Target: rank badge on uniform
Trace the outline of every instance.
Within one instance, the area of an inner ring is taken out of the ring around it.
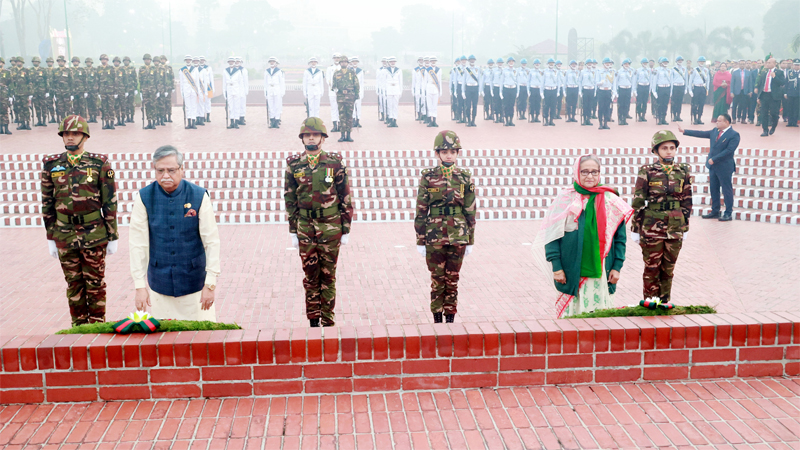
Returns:
[[[112,170],[108,170],[107,175],[108,178],[113,178],[114,176],[114,171]]]

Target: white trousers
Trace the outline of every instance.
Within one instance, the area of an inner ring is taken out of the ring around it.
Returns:
[[[197,112],[197,107],[198,101],[197,96],[193,93],[183,96],[185,112],[186,117],[192,119],[196,118],[199,114]]]
[[[384,95],[380,92],[378,92],[377,97],[378,95],[379,107],[379,112],[383,113],[384,111]]]
[[[337,97],[335,93],[331,92],[329,96],[331,115],[331,122],[339,122],[339,115],[338,108]]]
[[[229,94],[227,99],[228,107],[228,119],[231,120],[238,119],[239,117],[240,106],[242,98],[237,95],[231,95]]]
[[[415,97],[415,101],[417,110],[418,110],[421,115],[425,115],[427,111],[426,104],[426,96],[424,92],[418,92]]]
[[[393,119],[397,119],[399,104],[400,99],[401,95],[397,94],[398,95],[387,95],[387,105],[388,111],[387,113],[389,118]]]
[[[273,95],[268,95],[267,100],[269,107],[269,119],[279,119],[281,115],[282,111],[282,97],[278,93]]]
[[[211,110],[211,99],[207,94],[205,97],[204,108],[204,110],[205,114],[209,114]]]
[[[320,109],[321,96],[318,94],[312,94],[307,97],[309,114],[309,117],[319,117]]]
[[[244,118],[245,116],[246,104],[246,95],[242,95],[240,98],[239,96],[238,109],[236,110],[237,114],[237,118]]]
[[[361,113],[362,99],[358,99],[355,101],[354,108],[354,113],[353,118],[356,119],[360,119],[361,117]]]
[[[438,117],[437,114],[438,109],[439,93],[437,89],[428,90],[426,97],[426,105],[427,115],[434,118]]]
[[[151,305],[151,314],[154,318],[159,319],[191,320],[198,321],[209,321],[216,322],[215,304],[214,304],[207,310],[202,310],[200,302],[202,291],[179,297],[173,297],[160,294],[149,289]]]

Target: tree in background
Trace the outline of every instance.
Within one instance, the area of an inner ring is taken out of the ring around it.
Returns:
[[[403,38],[401,33],[394,27],[384,27],[379,30],[371,33],[373,49],[376,54],[382,56],[386,56],[399,55],[403,47]]]
[[[762,48],[765,54],[772,52],[777,57],[786,57],[791,52],[798,55],[798,47],[792,48],[792,41],[797,39],[798,21],[800,17],[800,1],[796,0],[777,0],[769,9],[763,17],[763,30],[764,36]]]
[[[710,40],[717,48],[724,49],[728,49],[728,55],[732,59],[736,60],[742,57],[741,49],[746,48],[752,51],[756,48],[752,39],[754,35],[753,30],[748,27],[740,27],[720,27],[713,30],[710,35]]]
[[[286,37],[292,29],[291,23],[280,19],[278,11],[267,2],[259,0],[239,0],[231,6],[226,19],[228,32],[220,36],[220,41],[240,51],[247,48],[259,48],[269,52],[274,52],[278,44],[283,45]]]
[[[20,56],[27,57],[25,23],[25,14],[26,0],[9,0],[12,8],[19,47]]]

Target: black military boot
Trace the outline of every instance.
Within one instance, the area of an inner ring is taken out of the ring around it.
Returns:
[[[236,127],[236,120],[234,119],[230,119],[230,125],[226,128],[231,129],[237,128]]]
[[[113,119],[108,121],[108,129],[113,130],[115,129],[114,123]]]
[[[338,121],[334,121],[333,124],[333,130],[332,128],[331,132],[339,132]],[[380,119],[383,120],[383,119],[384,118]],[[382,116],[383,118],[383,115]]]
[[[313,319],[309,319],[310,325],[310,327],[320,327],[320,320],[319,318],[315,318]]]
[[[347,133],[346,142],[354,142],[352,138],[351,137],[351,131],[348,131]]]
[[[336,141],[340,142],[344,142],[346,141],[346,137],[344,132],[341,132],[340,138]]]
[[[446,314],[444,315],[446,323],[454,323],[455,314]]]
[[[210,119],[210,113],[207,113],[206,116],[206,122],[211,122]],[[171,120],[168,121],[171,122]]]
[[[242,117],[239,124],[243,126],[247,125],[246,122],[246,121],[245,117]]]
[[[12,134],[8,129],[8,125],[6,124],[2,125],[0,125],[0,134],[8,134],[8,135]]]
[[[118,120],[118,122],[117,126],[126,126],[126,121],[125,121],[123,116],[120,116]]]
[[[47,123],[57,123],[57,120],[56,122],[55,116],[51,116],[49,122]]]
[[[443,323],[443,313],[441,312],[437,312],[439,313],[433,313],[433,317],[434,323]]]

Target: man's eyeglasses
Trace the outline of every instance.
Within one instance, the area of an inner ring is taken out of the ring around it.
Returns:
[[[600,172],[599,170],[581,170],[580,173],[581,175],[586,176],[591,176],[595,177],[599,176]]]
[[[179,167],[177,168],[167,168],[169,169],[164,168],[160,169],[156,169],[156,173],[159,175],[164,175],[165,172],[170,174],[168,175],[175,175],[181,168]]]

